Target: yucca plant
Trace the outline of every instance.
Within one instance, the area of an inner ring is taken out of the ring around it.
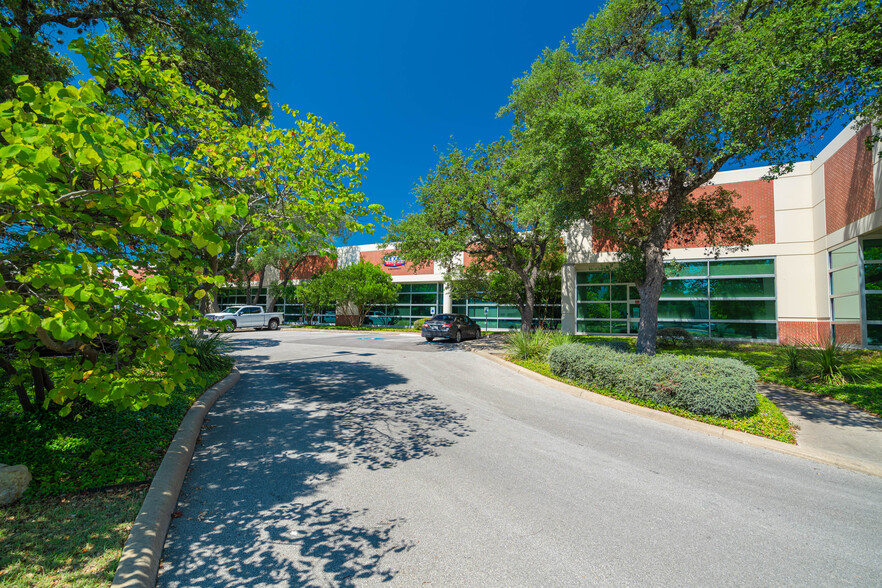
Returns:
[[[543,359],[548,351],[548,338],[544,330],[539,329],[531,332],[517,331],[509,334],[506,339],[505,349],[508,355],[514,359],[520,360]]]
[[[177,340],[175,344],[180,350],[190,352],[197,359],[199,371],[212,371],[232,368],[233,360],[228,353],[233,349],[229,338],[218,332],[211,335],[201,335],[189,334]]]
[[[800,359],[802,358],[804,346],[798,343],[790,343],[788,344],[781,344],[779,347],[779,353],[784,361],[786,373],[793,375],[799,373],[800,369]]]
[[[820,370],[820,378],[830,383],[839,384],[846,383],[846,378],[841,368],[848,362],[848,351],[845,345],[832,338],[824,338],[816,345],[805,347],[806,358]]]

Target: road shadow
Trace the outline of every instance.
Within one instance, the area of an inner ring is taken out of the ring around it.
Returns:
[[[298,586],[351,586],[357,580],[388,581],[398,573],[382,564],[385,554],[411,549],[410,542],[392,540],[392,531],[402,520],[375,520],[369,511],[347,508],[316,497],[317,491],[351,467],[374,471],[394,467],[409,460],[433,457],[471,432],[465,417],[425,391],[408,389],[406,377],[345,353],[337,362],[332,358],[308,361],[268,362],[261,356],[240,356],[241,382],[217,402],[204,425],[199,449],[194,457],[166,543],[158,586],[221,586],[265,583]]]

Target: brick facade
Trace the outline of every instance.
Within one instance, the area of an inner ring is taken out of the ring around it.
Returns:
[[[839,229],[871,213],[876,209],[872,173],[872,153],[865,148],[865,141],[871,132],[868,126],[862,129],[824,163],[824,181],[826,220],[826,228],[828,234]]]
[[[299,280],[311,279],[314,275],[323,271],[336,268],[336,261],[325,256],[313,255],[308,256],[293,269],[292,275],[293,279],[301,279]]]
[[[393,250],[383,250],[379,251],[363,251],[359,253],[361,259],[378,266],[387,273],[394,276],[407,275],[434,275],[434,263],[429,263],[415,268],[411,263],[406,263],[402,266],[393,268],[384,266],[384,259],[388,256],[393,256],[396,252]]]
[[[859,346],[863,344],[862,339],[861,323],[851,323],[847,324],[834,324],[836,338],[837,342],[846,344],[857,345]]]
[[[778,325],[779,341],[784,344],[818,343],[829,339],[831,334],[830,325],[829,321],[779,321]]]

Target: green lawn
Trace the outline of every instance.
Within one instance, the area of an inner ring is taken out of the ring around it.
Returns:
[[[52,412],[33,416],[24,415],[10,386],[0,386],[0,463],[27,465],[34,478],[24,498],[16,504],[0,508],[0,586],[108,586],[112,580],[128,533],[143,501],[147,485],[91,491],[84,490],[148,481],[152,478],[186,411],[205,389],[229,374],[229,368],[203,374],[201,383],[188,385],[176,392],[166,406],[152,406],[140,411],[118,411],[108,406],[84,405],[78,416],[63,418]]]
[[[528,360],[509,360],[514,363],[535,372],[562,382],[634,404],[644,406],[694,420],[730,429],[744,432],[788,443],[795,444],[795,437],[787,419],[773,403],[758,393],[758,411],[753,415],[742,417],[716,417],[701,415],[687,411],[645,401],[632,397],[606,390],[591,388],[568,378],[563,378],[553,375],[546,361]]]
[[[33,499],[5,507],[0,507],[0,585],[11,587],[83,587],[110,586],[126,539],[146,493],[147,485],[142,485],[136,488]]]

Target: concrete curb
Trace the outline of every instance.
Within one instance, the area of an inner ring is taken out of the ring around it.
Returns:
[[[494,354],[478,350],[472,350],[476,354],[524,375],[534,380],[574,396],[624,412],[711,436],[739,442],[744,444],[777,452],[882,478],[882,467],[836,454],[813,449],[808,449],[739,431],[732,430],[678,416],[646,407],[632,404],[564,383],[537,373],[512,363]]]
[[[241,375],[235,367],[231,374],[207,390],[188,410],[155,475],[126,543],[111,587],[131,587],[154,588],[167,530],[178,499],[179,493],[188,469],[205,415],[219,397],[225,393],[239,381]]]

